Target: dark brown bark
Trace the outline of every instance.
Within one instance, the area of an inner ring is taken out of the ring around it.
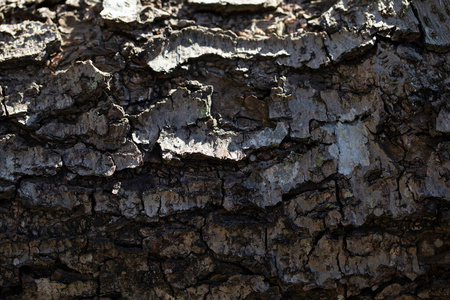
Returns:
[[[450,232],[450,156],[449,56],[450,38],[448,0],[311,1],[253,0],[120,1],[116,0],[0,1],[0,227],[0,299],[449,299]]]

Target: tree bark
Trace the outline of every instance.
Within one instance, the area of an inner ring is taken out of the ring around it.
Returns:
[[[0,0],[0,269],[0,299],[450,299],[450,144],[449,63],[450,33],[449,0],[315,0],[172,0],[65,0]]]

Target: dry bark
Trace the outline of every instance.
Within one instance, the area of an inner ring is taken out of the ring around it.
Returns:
[[[446,299],[450,298],[450,122],[449,88],[450,0],[313,0],[172,0],[65,0],[4,0],[0,2],[0,266],[0,299]]]

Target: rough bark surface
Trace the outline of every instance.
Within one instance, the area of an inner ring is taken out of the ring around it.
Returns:
[[[2,0],[0,6],[0,299],[450,299],[450,79],[450,0],[245,0],[102,0]]]

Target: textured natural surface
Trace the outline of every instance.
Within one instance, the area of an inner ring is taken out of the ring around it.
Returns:
[[[0,299],[450,299],[450,62],[450,0],[185,0],[48,0],[0,0]]]

